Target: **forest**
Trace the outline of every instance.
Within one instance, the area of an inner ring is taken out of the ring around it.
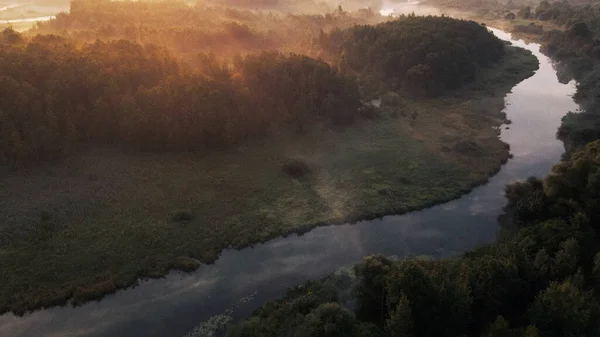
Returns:
[[[224,147],[246,139],[263,135],[271,128],[283,127],[301,131],[310,124],[323,121],[339,124],[349,123],[357,115],[360,104],[356,83],[352,79],[342,76],[326,63],[303,56],[267,52],[239,58],[230,66],[210,55],[200,55],[197,69],[180,62],[162,47],[144,46],[126,40],[100,41],[79,46],[64,38],[51,35],[39,35],[27,41],[17,33],[8,29],[3,32],[3,52],[0,56],[1,82],[0,125],[2,129],[0,156],[2,162],[14,166],[57,158],[68,153],[77,142],[128,145],[140,150],[198,150]]]
[[[600,271],[600,246],[598,242],[600,211],[600,141],[595,141],[574,152],[568,160],[557,164],[549,175],[542,180],[532,177],[527,180],[506,186],[507,205],[504,214],[511,219],[497,243],[467,253],[457,259],[431,260],[414,258],[396,261],[380,256],[368,257],[351,269],[339,272],[321,281],[312,281],[292,289],[282,298],[265,304],[248,319],[230,332],[229,336],[369,336],[442,336],[531,337],[600,336],[600,305],[598,298]]]
[[[473,21],[459,21],[446,17],[417,17],[413,14],[394,21],[379,24],[375,26],[357,26],[344,30],[336,29],[326,36],[320,37],[319,43],[328,54],[337,56],[336,62],[343,73],[349,73],[367,81],[374,77],[384,83],[388,87],[429,96],[442,94],[475,80],[480,69],[500,60],[504,54],[504,43],[498,39],[490,32]]]
[[[276,131],[291,130],[302,133],[315,124],[346,125],[361,117],[361,99],[366,99],[373,86],[370,81],[375,77],[381,94],[398,87],[429,95],[439,94],[475,80],[479,70],[502,58],[504,45],[487,30],[474,22],[434,17],[403,17],[393,22],[372,26],[342,27],[356,20],[339,11],[323,16],[287,16],[284,21],[290,25],[297,25],[296,20],[305,20],[311,48],[329,62],[289,52],[304,44],[289,48],[255,35],[258,30],[244,25],[251,22],[265,30],[264,23],[277,24],[277,19],[247,11],[232,9],[201,10],[175,2],[112,2],[101,0],[77,0],[72,3],[70,14],[59,14],[56,19],[39,25],[34,32],[23,35],[7,27],[2,33],[0,61],[2,76],[0,111],[0,162],[15,168],[64,157],[84,144],[116,145],[146,151],[199,151],[223,148],[251,139],[261,138]],[[190,28],[206,32],[209,26],[219,27],[218,23],[199,19],[209,18],[223,22],[215,40],[221,46],[234,47],[238,54],[231,57],[218,47],[214,48]],[[133,15],[141,15],[151,28],[132,28]],[[223,39],[223,32],[254,48],[244,48]],[[339,20],[343,21],[327,35],[319,28]],[[244,24],[226,21],[235,16]],[[180,54],[182,46],[194,52]],[[172,46],[162,41],[181,41]],[[287,40],[284,35],[274,40]]]

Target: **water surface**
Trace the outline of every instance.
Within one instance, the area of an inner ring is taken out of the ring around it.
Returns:
[[[489,183],[454,201],[417,212],[349,225],[320,227],[302,236],[293,235],[241,250],[225,250],[214,265],[203,266],[196,272],[187,274],[175,272],[163,279],[142,281],[139,287],[122,291],[78,308],[64,307],[38,311],[21,318],[8,314],[0,317],[0,336],[59,336],[63,337],[78,336],[119,337],[142,336],[180,336],[191,330],[197,324],[238,304],[233,314],[234,318],[246,316],[263,303],[283,294],[286,288],[308,280],[320,278],[344,266],[358,262],[362,257],[376,253],[399,256],[428,255],[435,257],[451,256],[493,241],[499,228],[496,220],[506,202],[502,190],[507,183],[534,175],[540,177],[546,174],[559,159],[564,150],[562,142],[556,140],[555,134],[564,113],[578,109],[570,97],[575,91],[575,83],[560,84],[550,60],[539,52],[539,45],[512,41],[516,45],[532,51],[540,60],[540,68],[534,76],[518,84],[506,98],[507,106],[505,110],[512,123],[509,129],[502,129],[501,139],[511,145],[511,151],[514,156]],[[508,34],[494,29],[498,37],[509,40]],[[239,304],[239,299],[250,295],[252,299]]]

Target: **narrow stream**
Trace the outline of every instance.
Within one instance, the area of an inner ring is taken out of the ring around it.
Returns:
[[[182,336],[196,325],[212,316],[235,307],[232,315],[234,319],[246,316],[263,303],[282,294],[286,288],[308,280],[322,277],[342,267],[358,262],[362,257],[376,253],[402,257],[412,255],[451,256],[493,241],[498,229],[497,218],[506,202],[503,188],[508,183],[534,175],[544,176],[559,159],[564,150],[562,142],[556,140],[555,134],[565,112],[577,110],[577,106],[570,97],[575,91],[575,83],[560,84],[550,60],[539,52],[539,45],[512,41],[516,45],[530,50],[539,58],[540,68],[535,75],[517,85],[506,98],[506,112],[512,123],[509,129],[502,129],[501,139],[510,144],[514,156],[489,183],[456,200],[417,212],[349,225],[320,227],[302,236],[293,235],[241,250],[225,250],[215,264],[202,267],[195,273],[171,273],[164,279],[142,281],[139,287],[121,291],[98,302],[89,303],[77,308],[61,307],[38,311],[20,318],[10,314],[0,316],[0,336],[24,337],[29,336],[106,336],[115,337],[146,336]],[[501,39],[510,40],[510,36],[502,31],[493,30]]]

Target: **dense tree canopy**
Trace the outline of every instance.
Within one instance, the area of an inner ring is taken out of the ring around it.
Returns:
[[[39,35],[28,41],[8,29],[4,34],[0,63],[0,129],[0,160],[13,166],[60,157],[79,141],[123,144],[146,150],[200,150],[231,145],[245,139],[264,135],[272,128],[286,128],[302,131],[312,123],[328,121],[338,124],[351,123],[358,110],[359,104],[356,82],[337,74],[327,63],[303,56],[265,53],[240,58],[232,64],[223,63],[212,56],[202,56],[196,70],[179,61],[164,49],[150,45],[143,46],[126,40],[93,43],[75,46],[71,40],[51,35]]]
[[[484,27],[472,21],[457,20],[446,17],[423,17],[407,16],[394,21],[379,24],[375,26],[358,26],[345,30],[333,30],[329,35],[320,37],[320,44],[338,63],[341,70],[364,77],[369,76],[377,76],[391,86],[397,88],[404,88],[412,92],[434,95],[440,94],[449,89],[455,89],[475,79],[479,68],[499,60],[504,54],[504,44]]]

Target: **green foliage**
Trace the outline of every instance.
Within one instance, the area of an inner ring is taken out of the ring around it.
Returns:
[[[559,163],[553,169],[550,175],[546,178],[545,183],[548,196],[556,200],[556,202],[572,212],[581,211],[586,214],[592,224],[595,224],[600,217],[600,211],[598,207],[598,203],[600,199],[600,178],[600,141],[595,141],[580,150],[573,153],[570,160]]]
[[[523,334],[523,337],[540,337],[539,330],[534,326],[528,326],[525,330]]]
[[[69,40],[53,36],[37,36],[24,46],[6,46],[0,57],[0,131],[0,163],[18,166],[62,157],[79,142],[115,143],[126,144],[137,149],[160,151],[202,150],[227,147],[247,139],[261,137],[272,127],[301,131],[318,122],[349,124],[358,116],[359,101],[357,83],[336,73],[326,63],[305,56],[264,53],[241,58],[231,69],[213,58],[205,57],[202,72],[195,72],[164,50],[123,40],[86,44],[76,48]]]
[[[177,222],[185,222],[193,220],[195,216],[192,211],[186,210],[177,210],[172,216],[172,221]]]
[[[385,329],[390,337],[408,337],[413,336],[414,326],[411,309],[410,303],[407,297],[403,296],[398,302],[395,309],[392,310],[389,317],[386,322]]]
[[[362,264],[355,265],[354,269],[358,279],[356,291],[356,295],[358,303],[357,315],[361,320],[375,322],[382,324],[387,314],[386,308],[383,304],[385,300],[386,292],[386,279],[388,274],[392,269],[392,262],[381,256],[374,256],[366,258]]]
[[[554,272],[559,279],[566,276],[571,275],[575,273],[579,264],[579,256],[580,248],[578,243],[576,239],[571,238],[561,243],[560,249],[556,254],[554,258]]]
[[[513,184],[505,186],[505,194],[508,200],[507,210],[510,210],[510,214],[517,223],[524,223],[536,219],[542,219],[546,210],[546,198],[543,185],[541,181],[534,177],[530,177],[525,181],[517,182]]]
[[[498,316],[496,320],[494,322],[490,327],[486,337],[512,337],[511,330],[510,332],[509,322],[505,320],[503,316]]]
[[[312,337],[351,337],[355,336],[355,319],[351,313],[345,308],[337,303],[325,303],[316,308],[309,314],[304,317],[304,321],[300,328],[299,336]]]
[[[322,61],[316,61],[306,56],[296,55],[284,56],[277,53],[264,53],[257,56],[249,55],[237,66],[242,76],[244,84],[252,97],[261,103],[261,107],[266,111],[278,111],[284,115],[291,114],[291,122],[296,123],[300,130],[307,121],[318,119],[323,116],[328,116],[334,124],[351,124],[360,105],[358,98],[358,89],[355,82],[334,72],[329,65]]]
[[[600,252],[598,252],[594,257],[593,265],[592,274],[593,279],[596,284],[600,284]]]
[[[1,36],[2,40],[0,42],[3,44],[16,44],[22,42],[23,40],[22,36],[12,28],[9,27],[4,29]]]
[[[310,167],[305,160],[300,159],[296,158],[292,158],[282,165],[282,171],[287,174],[295,178],[300,178],[308,174],[312,171]]]
[[[437,95],[459,87],[474,80],[477,76],[479,69],[499,60],[504,55],[504,44],[485,28],[474,22],[453,19],[446,17],[422,17],[408,16],[374,26],[358,26],[345,30],[334,30],[325,38],[320,41],[320,45],[331,55],[343,55],[338,61],[360,77],[376,75],[393,88],[403,88],[414,93],[430,95]]]
[[[544,291],[536,297],[529,311],[529,315],[532,323],[538,328],[541,336],[555,337],[566,336],[596,336],[600,335],[599,317],[599,309],[598,304],[591,293],[580,290],[569,282],[561,283],[554,282]]]

